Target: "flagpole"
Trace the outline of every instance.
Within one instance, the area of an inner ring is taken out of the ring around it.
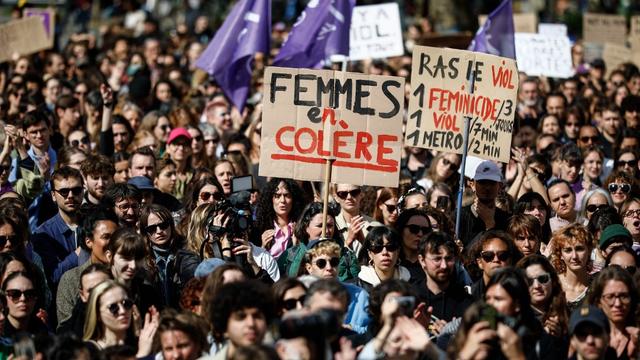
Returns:
[[[456,221],[455,234],[457,239],[460,239],[461,216],[463,196],[465,188],[465,178],[466,162],[468,154],[469,130],[470,116],[466,115],[464,116],[463,141],[463,151],[460,170],[461,175],[460,177],[456,210]],[[474,92],[475,72],[470,70],[468,81],[468,91],[472,96]]]

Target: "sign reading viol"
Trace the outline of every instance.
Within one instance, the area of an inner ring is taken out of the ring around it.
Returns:
[[[416,46],[413,53],[410,102],[405,141],[406,145],[437,150],[445,152],[463,154],[464,116],[470,116],[469,135],[469,155],[502,162],[509,162],[518,86],[518,73],[515,61],[511,59],[469,51]],[[474,77],[474,91],[470,93],[468,78]]]
[[[264,79],[265,89],[260,166],[259,175],[313,181],[323,181],[327,159],[334,159],[331,174],[331,182],[396,187],[398,183],[401,152],[403,147],[402,128],[404,79],[399,77],[377,76],[328,70],[317,70],[267,67]]]

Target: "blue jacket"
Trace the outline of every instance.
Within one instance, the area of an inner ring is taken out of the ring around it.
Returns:
[[[369,294],[362,288],[352,284],[346,283],[341,283],[348,290],[350,298],[350,302],[348,306],[347,312],[344,323],[351,326],[352,330],[360,334],[364,334],[367,330],[370,319],[368,312],[369,300]]]
[[[32,239],[34,250],[42,257],[45,273],[52,284],[57,284],[64,272],[79,265],[78,261],[78,257],[75,252],[77,245],[75,232],[69,228],[59,213],[42,224],[35,232]]]

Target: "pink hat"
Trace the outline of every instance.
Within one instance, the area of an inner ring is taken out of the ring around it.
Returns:
[[[192,137],[186,129],[182,127],[180,127],[173,129],[170,133],[168,139],[167,144],[171,144],[174,140],[180,137],[185,137],[189,140],[192,140]]]

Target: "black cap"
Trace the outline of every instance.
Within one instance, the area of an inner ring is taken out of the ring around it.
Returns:
[[[583,306],[574,310],[570,318],[569,325],[569,334],[573,335],[577,327],[585,323],[589,323],[603,329],[604,332],[609,333],[609,323],[607,318],[604,312],[600,309],[592,305],[587,306]]]
[[[600,58],[596,58],[598,59],[594,59],[590,64],[591,67],[594,68],[605,69],[606,66],[604,60]]]

